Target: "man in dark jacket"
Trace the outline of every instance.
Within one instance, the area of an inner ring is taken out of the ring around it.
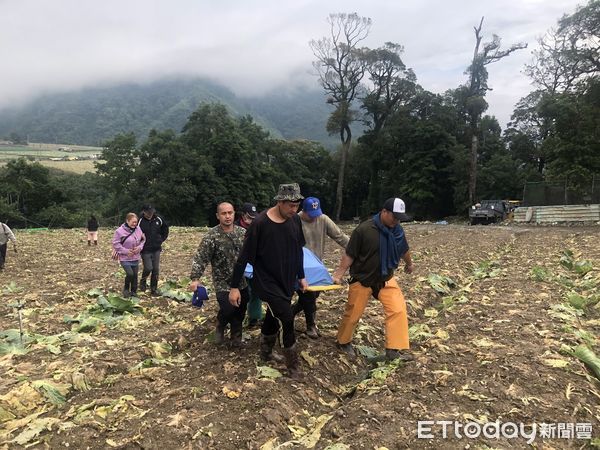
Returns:
[[[155,208],[149,204],[142,207],[142,214],[139,222],[139,226],[145,235],[146,241],[141,254],[143,265],[143,270],[140,283],[139,290],[144,292],[147,288],[147,278],[150,274],[150,283],[151,295],[158,295],[157,289],[160,266],[160,256],[162,248],[162,243],[167,239],[169,232],[169,227],[163,218],[156,214]]]

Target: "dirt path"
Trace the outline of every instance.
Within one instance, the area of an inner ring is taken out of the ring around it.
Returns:
[[[316,342],[299,335],[306,381],[298,384],[285,377],[274,378],[257,357],[259,330],[245,330],[246,347],[238,352],[212,344],[212,331],[216,310],[213,298],[202,311],[166,298],[141,297],[142,313],[106,317],[86,332],[73,332],[82,322],[67,323],[98,302],[95,287],[104,293],[119,291],[122,279],[104,238],[98,248],[86,246],[81,232],[72,230],[18,234],[21,252],[16,258],[10,253],[6,271],[0,277],[0,330],[18,329],[15,302],[22,300],[27,343],[22,347],[7,337],[0,353],[0,440],[7,449],[24,445],[78,448],[391,448],[502,448],[527,446],[525,438],[496,437],[456,438],[453,432],[444,440],[440,424],[431,425],[432,439],[418,439],[418,421],[525,423],[527,433],[538,423],[537,447],[578,448],[590,442],[584,426],[571,430],[572,439],[559,438],[558,424],[592,424],[592,437],[600,437],[600,384],[582,363],[564,351],[582,343],[599,353],[599,307],[591,305],[578,309],[568,305],[567,294],[574,292],[591,299],[600,294],[598,228],[545,228],[408,225],[406,229],[418,271],[411,276],[398,275],[409,305],[411,335],[416,361],[405,365],[389,364],[380,367],[364,358],[348,359],[334,347],[335,333],[345,302],[345,292],[328,292],[319,297],[318,320],[323,337]],[[187,276],[191,258],[202,235],[198,229],[174,229],[163,257],[164,279]],[[380,304],[372,299],[355,334],[355,343],[368,351],[383,351],[383,316]],[[583,276],[559,263],[564,249],[573,250],[572,261],[589,261],[595,269]],[[338,261],[342,250],[329,243],[325,261],[331,269]],[[555,439],[541,439],[540,423],[556,424]],[[299,319],[296,326],[303,330],[304,320]],[[285,374],[283,366],[270,366]]]

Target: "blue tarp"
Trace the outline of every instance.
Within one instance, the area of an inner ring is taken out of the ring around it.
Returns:
[[[303,246],[304,260],[304,269],[306,278],[309,286],[324,286],[333,284],[333,280],[328,271],[321,260],[308,249]],[[247,264],[245,271],[245,276],[252,279],[253,271],[252,265]]]

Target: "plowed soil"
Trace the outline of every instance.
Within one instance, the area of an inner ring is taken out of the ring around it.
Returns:
[[[86,332],[74,333],[64,317],[75,317],[98,300],[89,290],[120,293],[122,278],[118,265],[110,259],[110,230],[101,230],[99,247],[87,247],[82,230],[18,232],[19,254],[9,252],[5,271],[0,274],[0,330],[19,330],[17,304],[21,303],[25,343],[19,350],[0,352],[0,446],[7,448],[204,448],[232,449],[320,448],[529,448],[524,437],[498,436],[457,437],[452,430],[444,439],[441,425],[431,425],[431,439],[418,437],[418,421],[455,421],[461,424],[494,422],[524,424],[529,432],[537,423],[538,433],[532,445],[538,448],[581,448],[600,436],[600,383],[583,363],[568,352],[581,343],[600,354],[600,308],[593,301],[600,293],[600,248],[599,227],[537,227],[410,224],[405,227],[417,271],[409,276],[398,270],[397,276],[408,302],[414,362],[379,363],[365,357],[349,358],[335,347],[335,334],[346,300],[346,290],[324,292],[318,299],[318,322],[322,337],[315,341],[304,336],[304,317],[296,318],[305,380],[298,382],[286,377],[284,365],[269,364],[283,375],[273,379],[258,357],[259,329],[245,329],[243,350],[215,346],[212,337],[217,306],[213,295],[202,310],[168,298],[140,295],[141,314],[125,316]],[[173,228],[163,252],[161,282],[188,276],[193,254],[204,232],[199,228]],[[379,302],[372,298],[353,339],[366,354],[384,351],[383,311]],[[35,381],[48,380],[63,389],[64,401],[53,399]],[[325,261],[330,270],[337,265],[342,250],[329,241]],[[572,250],[571,262],[588,261],[594,268],[585,274],[570,268],[563,251]],[[541,423],[556,424],[555,438],[540,436]],[[575,292],[590,303],[575,309],[567,298]],[[67,332],[50,347],[39,336],[55,336]],[[27,339],[38,335],[37,343]]]

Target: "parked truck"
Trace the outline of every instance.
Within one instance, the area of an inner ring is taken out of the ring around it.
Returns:
[[[506,200],[482,200],[481,202],[474,205],[469,209],[469,217],[471,225],[482,224],[487,224],[501,222],[506,219],[512,208],[511,204]]]

